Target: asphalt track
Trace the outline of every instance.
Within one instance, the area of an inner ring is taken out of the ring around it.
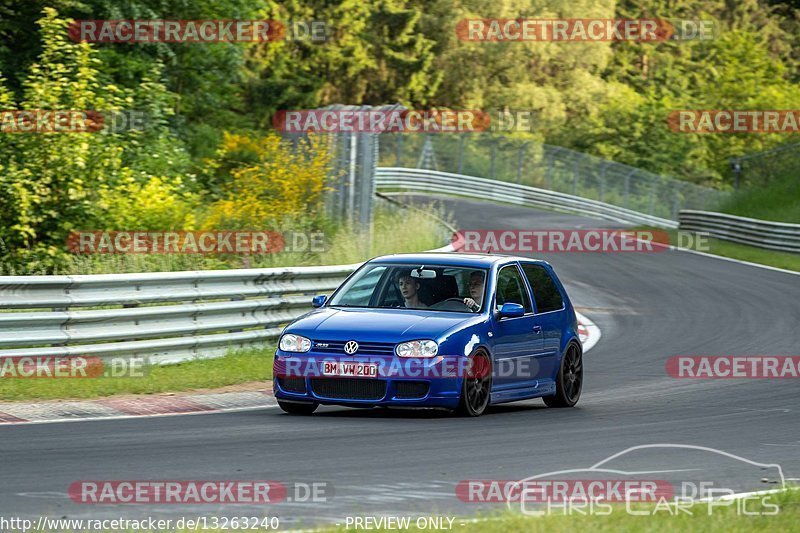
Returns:
[[[283,528],[342,520],[353,515],[469,515],[498,505],[462,503],[455,495],[454,486],[464,479],[517,479],[562,469],[588,467],[631,446],[665,443],[710,447],[761,463],[779,464],[786,479],[800,478],[800,391],[797,380],[678,380],[666,376],[664,363],[672,355],[756,354],[787,355],[800,354],[800,276],[677,251],[657,253],[584,253],[539,255],[553,264],[579,309],[602,328],[602,341],[586,356],[584,393],[577,409],[546,409],[540,399],[497,407],[478,419],[456,418],[439,412],[395,410],[387,411],[322,408],[312,418],[292,417],[273,409],[219,414],[1,427],[0,434],[0,516],[110,517],[173,517],[207,515],[279,515]],[[88,479],[103,480],[267,479],[285,482],[324,481],[334,485],[333,495],[326,503],[282,503],[266,509],[254,507],[77,505],[64,494],[71,482]],[[620,458],[625,469],[658,473],[659,480],[695,477],[745,491],[777,488],[775,471],[709,452],[678,449],[637,450]],[[595,219],[473,201],[446,200],[461,229],[593,228],[615,226]]]

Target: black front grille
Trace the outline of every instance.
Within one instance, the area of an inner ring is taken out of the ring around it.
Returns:
[[[311,387],[315,395],[322,397],[335,399],[378,400],[384,398],[386,391],[386,382],[382,380],[369,379],[363,378],[313,378],[311,381]]]
[[[305,382],[305,378],[301,377],[279,377],[278,380],[279,386],[284,390],[288,392],[293,392],[304,393],[306,390]]]
[[[356,354],[371,355],[394,355],[395,343],[367,342],[356,341],[359,346]],[[313,340],[312,351],[320,353],[345,354],[344,347],[347,341]]]
[[[397,398],[408,399],[422,398],[428,393],[429,383],[422,381],[396,381],[395,384]]]

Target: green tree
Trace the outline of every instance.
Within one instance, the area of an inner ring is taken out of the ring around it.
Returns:
[[[277,109],[313,108],[335,103],[377,105],[399,102],[412,106],[426,105],[435,91],[440,75],[434,65],[433,48],[434,41],[420,31],[421,13],[404,0],[379,0],[375,2],[364,2],[360,0],[339,0],[322,4],[305,0],[294,0],[287,2],[268,2],[262,13],[263,18],[294,22],[317,20],[327,24],[327,41],[322,43],[309,40],[286,40],[252,46],[248,54],[248,77],[247,84],[248,108],[255,110],[262,126],[266,126]]]
[[[65,240],[70,231],[81,229],[103,229],[105,216],[109,207],[104,200],[110,192],[133,181],[148,182],[155,167],[153,160],[173,156],[177,159],[170,166],[174,172],[182,155],[174,138],[170,140],[168,131],[157,125],[165,90],[152,80],[134,92],[106,82],[101,74],[102,64],[88,43],[73,43],[67,39],[68,21],[59,17],[55,9],[47,8],[39,22],[42,50],[37,62],[32,65],[22,84],[23,95],[16,107],[9,90],[0,88],[0,103],[3,109],[18,108],[24,110],[96,110],[107,116],[109,112],[140,108],[151,112],[156,124],[152,131],[110,132],[28,133],[0,135],[0,233],[4,246],[2,252],[8,259],[34,267],[52,268],[65,253]]]
[[[666,119],[672,111],[683,109],[799,109],[800,91],[793,79],[797,71],[788,44],[794,39],[786,28],[790,26],[771,9],[754,0],[734,4],[718,0],[686,0],[678,2],[662,0],[624,1],[618,3],[616,16],[630,18],[664,18],[714,21],[714,39],[650,43],[618,42],[613,45],[613,57],[603,73],[605,79],[627,89],[630,97],[601,100],[597,113],[574,117],[565,128],[553,132],[548,138],[552,143],[565,145],[659,173],[722,187],[730,184],[729,157],[760,150],[789,140],[783,134],[718,134],[700,135],[671,132]]]

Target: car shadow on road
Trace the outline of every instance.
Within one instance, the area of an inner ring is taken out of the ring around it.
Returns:
[[[371,408],[354,408],[331,406],[323,406],[311,417],[334,418],[365,419],[467,419],[470,417],[462,417],[446,409],[426,408],[379,407]],[[532,401],[518,403],[504,404],[489,407],[483,416],[493,417],[525,412],[548,411],[547,407],[539,401]]]

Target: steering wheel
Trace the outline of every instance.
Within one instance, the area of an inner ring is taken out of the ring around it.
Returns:
[[[451,297],[436,303],[430,306],[430,308],[448,310],[461,311],[465,308],[471,311],[471,309],[464,303],[462,298],[456,297]],[[455,308],[452,304],[456,303],[461,304]]]

